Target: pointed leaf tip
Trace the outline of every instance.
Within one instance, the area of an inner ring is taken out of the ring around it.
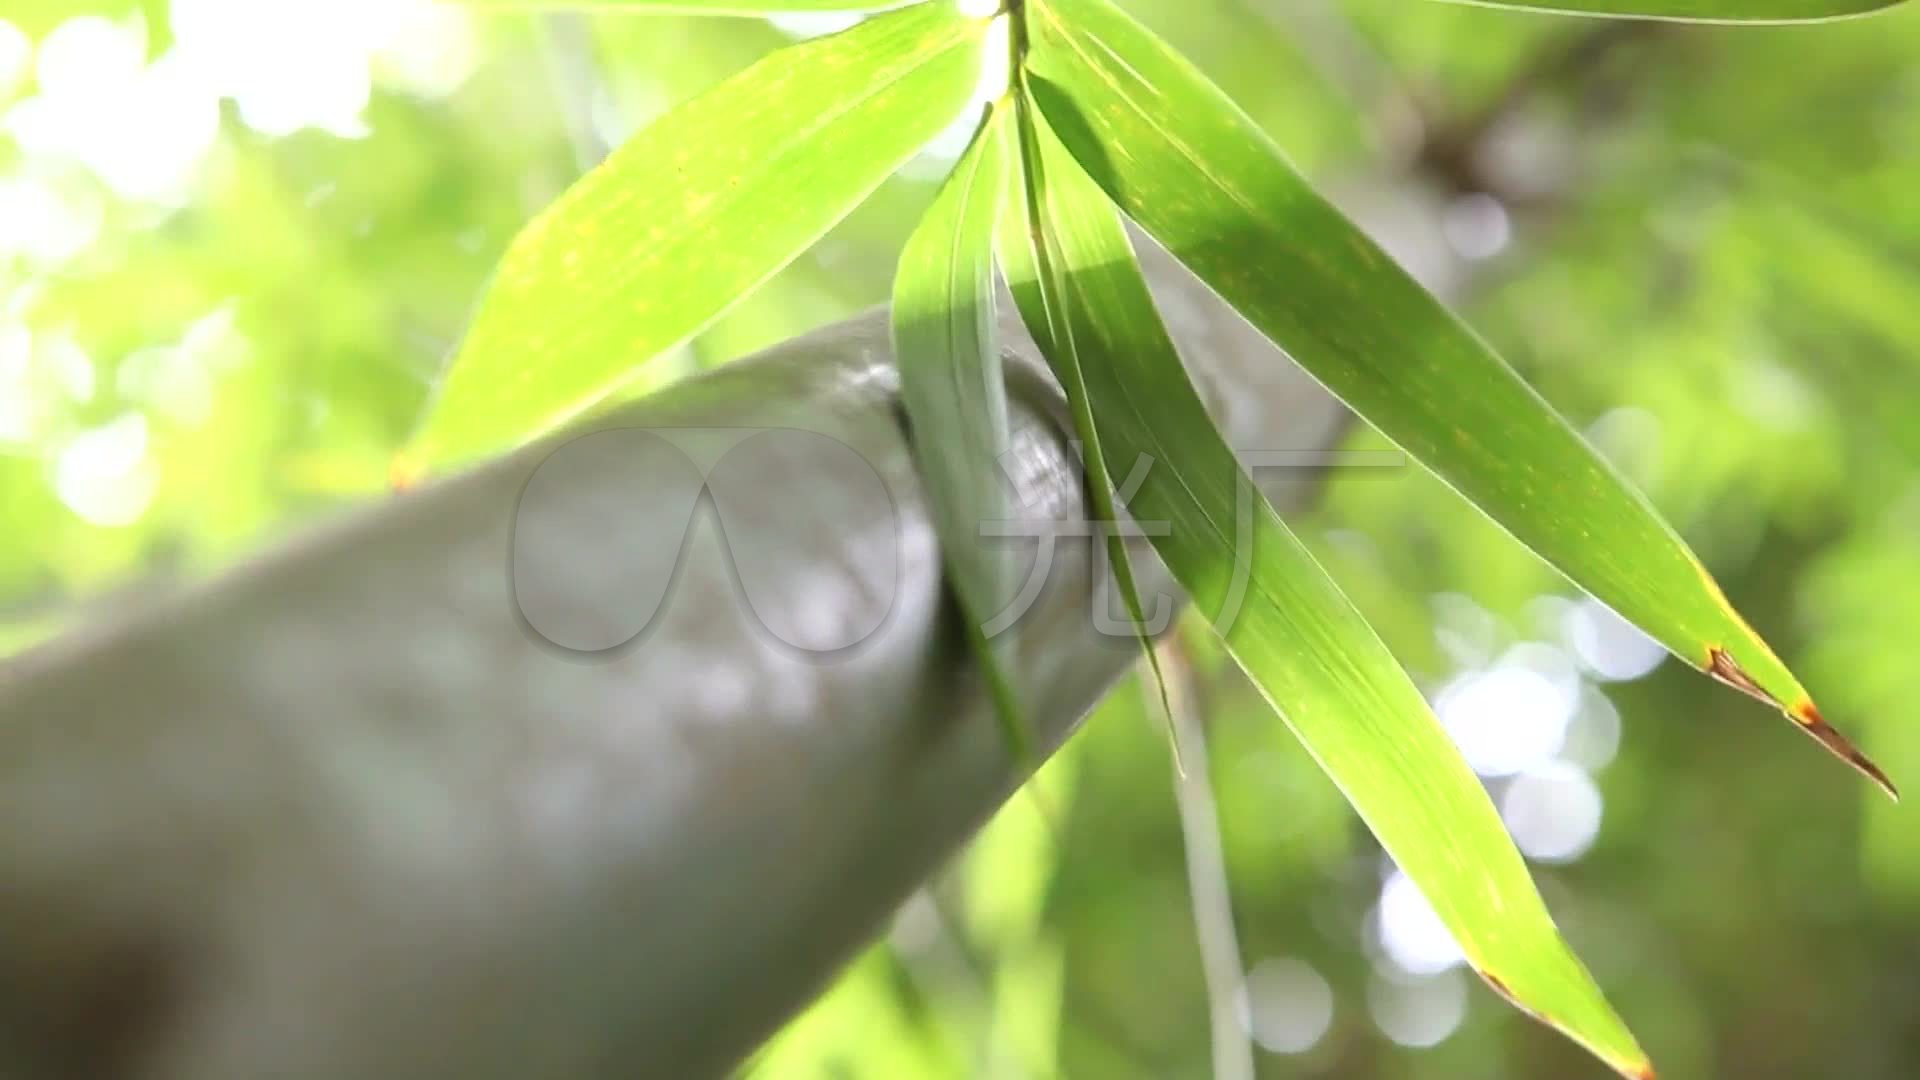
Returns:
[[[1255,121],[1186,59],[1108,0],[1038,0],[1030,6],[1030,86],[1042,110],[1110,199],[1258,329],[1370,424],[1569,579],[1675,654],[1781,709],[1809,697],[1794,675],[1731,604],[1694,553],[1646,499],[1491,348],[1314,190]],[[1666,9],[1743,10],[1737,0],[1643,0]],[[1628,0],[1539,0],[1541,4],[1614,10]],[[1178,125],[1164,120],[1177,107]]]
[[[1471,967],[1491,989],[1512,1006],[1532,1019],[1549,1027],[1573,1034],[1576,1041],[1616,1072],[1630,1080],[1657,1080],[1654,1067],[1641,1048],[1628,1036],[1628,1044],[1632,1056],[1624,1057],[1617,1051],[1609,1050],[1575,1034],[1565,1024],[1530,1005],[1514,992],[1504,979],[1476,963],[1472,963]]]
[[[1108,476],[1151,461],[1127,504],[1136,520],[1169,523],[1147,537],[1202,616],[1213,622],[1231,654],[1380,840],[1480,971],[1497,968],[1512,997],[1628,1077],[1646,1066],[1645,1054],[1557,929],[1484,788],[1376,633],[1264,499],[1240,501],[1257,491],[1212,421],[1158,315],[1117,210],[1032,104],[1032,85],[1022,89],[1023,176],[1007,209],[1000,255],[1024,321],[1069,390],[1085,430],[1089,473],[1099,461]],[[1073,15],[1119,20],[1115,9],[1086,0]],[[1125,66],[1139,59],[1123,35],[1116,43]],[[1175,85],[1167,111],[1188,115]],[[1235,556],[1252,556],[1239,590]],[[1089,480],[1094,499],[1104,484]]]
[[[1881,768],[1854,746],[1852,742],[1824,719],[1811,700],[1799,703],[1789,711],[1789,715],[1811,736],[1878,786],[1895,802],[1901,801],[1898,788]]]
[[[1706,670],[1714,679],[1779,709],[1833,754],[1879,786],[1891,798],[1899,802],[1899,790],[1884,772],[1846,737],[1826,721],[1810,699],[1804,699],[1790,706],[1780,701],[1760,686],[1724,648],[1715,646],[1709,649]]]

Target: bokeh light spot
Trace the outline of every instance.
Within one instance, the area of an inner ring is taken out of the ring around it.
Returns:
[[[1561,748],[1578,701],[1579,683],[1577,673],[1557,669],[1558,651],[1524,646],[1510,651],[1490,669],[1467,672],[1446,685],[1435,698],[1434,710],[1475,772],[1488,777],[1509,776],[1551,759]]]
[[[1293,958],[1271,958],[1260,961],[1246,976],[1242,996],[1243,1018],[1256,1042],[1271,1053],[1303,1054],[1319,1043],[1331,1026],[1334,1014],[1334,998],[1329,984],[1309,963]]]
[[[1608,681],[1631,681],[1648,675],[1663,662],[1667,654],[1663,647],[1603,604],[1590,598],[1584,598],[1568,611],[1563,632],[1569,645],[1583,666],[1596,677]]]
[[[1413,1048],[1425,1048],[1437,1045],[1455,1032],[1465,1017],[1467,1009],[1467,980],[1458,970],[1432,976],[1395,979],[1377,975],[1370,981],[1368,992],[1369,1012],[1380,1031],[1397,1044]]]
[[[78,434],[59,452],[54,463],[54,488],[60,499],[74,514],[91,524],[103,527],[124,527],[137,521],[149,507],[157,489],[157,476],[149,457],[148,425],[143,415],[127,414],[103,426]]]
[[[1396,870],[1385,883],[1375,913],[1375,924],[1380,944],[1387,958],[1400,970],[1412,974],[1436,974],[1450,970],[1465,960],[1455,939],[1415,883],[1403,873]]]
[[[1528,856],[1541,861],[1565,862],[1577,859],[1590,849],[1598,835],[1603,815],[1603,798],[1593,780],[1578,767],[1564,762],[1553,762],[1512,779],[1500,801],[1502,815],[1519,848]]]

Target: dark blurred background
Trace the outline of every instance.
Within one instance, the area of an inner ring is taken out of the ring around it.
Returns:
[[[0,41],[0,655],[127,595],[206,575],[330,507],[374,497],[489,269],[517,227],[630,130],[787,40],[845,26],[843,16],[732,19],[487,15],[411,0],[7,0]],[[1849,732],[1909,786],[1920,787],[1920,416],[1920,10],[1811,28],[1717,28],[1544,17],[1410,0],[1129,0],[1256,115],[1294,159],[1431,281],[1648,492]],[[1565,930],[1668,1077],[1903,1078],[1920,1075],[1920,834],[1914,822],[1759,706],[1695,675],[1566,585],[1423,473],[1378,468],[1334,473],[1322,508],[1295,521],[1422,684],[1495,798]],[[892,931],[748,1069],[761,1077],[1182,1077],[1210,1075],[1209,995],[1197,945],[1182,816],[1207,847],[1202,784],[1181,805],[1161,720],[1128,685],[962,858],[902,911]],[[1230,1000],[1262,1077],[1549,1078],[1603,1075],[1601,1067],[1501,1003],[1460,967],[1450,941],[1273,715],[1197,638],[1190,656],[1233,918],[1245,978]],[[898,245],[966,135],[956,129],[815,250],[686,349],[654,363],[643,390],[883,301]]]

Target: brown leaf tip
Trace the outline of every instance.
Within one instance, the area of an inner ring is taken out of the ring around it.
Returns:
[[[1788,711],[1790,716],[1810,735],[1823,744],[1828,750],[1844,760],[1875,783],[1891,798],[1897,802],[1900,797],[1897,788],[1886,774],[1848,739],[1825,721],[1815,705],[1810,701],[1803,701]]]
[[[1723,683],[1766,703],[1783,708],[1787,715],[1831,752],[1871,780],[1897,802],[1900,797],[1897,788],[1880,768],[1855,747],[1852,742],[1825,721],[1814,704],[1810,700],[1786,707],[1757,684],[1723,648],[1715,646],[1709,648],[1708,674]]]
[[[1554,1028],[1565,1030],[1561,1024],[1523,1002],[1513,991],[1503,978],[1476,964],[1472,966],[1489,987],[1511,1005],[1535,1020]],[[1595,1052],[1613,1068],[1632,1080],[1657,1080],[1651,1062],[1623,1062]]]
[[[1707,673],[1717,680],[1769,705],[1780,707],[1780,702],[1753,680],[1725,649],[1718,646],[1710,646]]]

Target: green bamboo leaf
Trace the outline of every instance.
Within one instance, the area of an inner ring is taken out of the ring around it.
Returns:
[[[1213,424],[1160,320],[1116,211],[1044,125],[1038,125],[1038,155],[1028,157],[1029,187],[1016,197],[1039,205],[1028,240],[1001,249],[1022,312],[1049,357],[1069,357],[1080,371],[1109,473],[1131,472],[1142,459],[1152,465],[1129,507],[1138,520],[1168,524],[1150,531],[1155,547],[1238,661],[1444,920],[1475,967],[1513,1001],[1564,1031],[1628,1076],[1650,1077],[1650,1064],[1586,970],[1562,940],[1485,791],[1379,638],[1254,487]]]
[[[1106,0],[1037,0],[1030,8],[1032,86],[1040,106],[1075,156],[1115,202],[1269,337],[1361,415],[1553,566],[1692,665],[1779,708],[1837,755],[1893,793],[1885,775],[1825,721],[1798,679],[1733,608],[1706,569],[1651,506],[1488,346],[1308,185],[1258,127],[1184,58]]]
[[[1172,735],[1171,696],[1148,623],[1117,512],[1115,490],[1085,384],[1085,376],[1062,298],[1054,293],[1058,277],[1045,271],[1027,274],[1028,294],[1016,293],[1024,321],[1039,340],[1051,340],[1059,345],[1042,351],[1065,391],[1084,459],[1089,500],[1099,521],[1116,585],[1136,631]],[[998,250],[1019,252],[1026,261],[1018,265],[1045,267],[1052,254],[1037,242],[1041,231],[1040,204],[1032,189],[1037,182],[1042,161],[1037,148],[1038,126],[1029,101],[1022,95],[1015,103],[1021,167],[1018,196],[1009,195],[999,230]],[[1170,744],[1177,768],[1181,768],[1177,740]]]
[[[510,247],[400,471],[457,463],[549,430],[616,391],[642,363],[696,334],[819,239],[962,111],[976,87],[987,20],[964,16],[953,4],[927,4],[864,21],[849,31],[781,49],[646,128],[527,226]]]
[[[1015,570],[1008,555],[985,544],[981,524],[1011,517],[998,469],[1010,439],[1001,357],[994,329],[993,242],[1008,170],[1005,107],[995,107],[906,245],[893,288],[892,325],[904,404],[950,581],[1005,731],[1018,759],[1028,761],[1034,754],[1006,668],[1016,646],[1016,627],[1008,626],[989,637],[988,629],[1012,596]]]
[[[1455,0],[1479,6],[1500,7],[1578,15],[1699,22],[1763,24],[1820,21],[1859,16],[1896,7],[1906,0]]]

